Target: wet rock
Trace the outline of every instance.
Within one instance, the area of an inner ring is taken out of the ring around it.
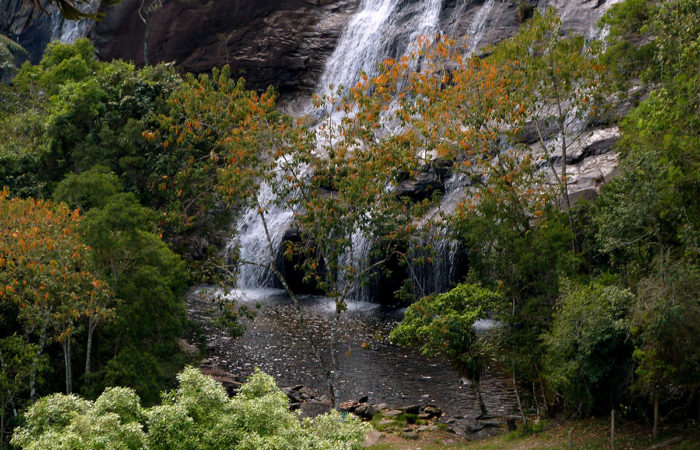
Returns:
[[[199,354],[199,350],[196,346],[189,343],[184,339],[180,339],[178,343],[180,350],[190,356],[195,356]]]
[[[298,392],[302,399],[305,400],[312,399],[317,397],[315,391],[308,387],[304,386],[298,390]]]
[[[218,382],[222,384],[229,396],[234,396],[237,392],[242,384],[242,383],[236,380],[233,374],[221,369],[206,365],[208,366],[200,366],[200,372],[205,375],[209,376]]]
[[[366,404],[362,404],[354,410],[354,414],[362,418],[367,420],[371,420],[375,416],[377,412],[374,406]]]
[[[410,431],[412,432],[407,432],[403,433],[403,437],[406,439],[412,440],[413,441],[417,441],[419,436],[417,435],[419,434],[414,431]]]
[[[338,408],[340,412],[354,412],[357,407],[359,406],[356,402],[350,401],[346,402],[343,402],[339,404],[339,408]]]
[[[330,412],[332,408],[332,405],[330,401],[323,401],[314,399],[303,402],[300,406],[300,418],[312,418],[317,416],[323,414]]]
[[[417,174],[415,178],[401,181],[398,190],[399,196],[405,196],[417,201],[421,201],[430,197],[437,192],[444,192],[445,188],[443,177],[439,175],[436,171],[429,171]]]
[[[466,439],[473,441],[484,439],[488,437],[495,436],[501,434],[503,430],[500,426],[496,427],[497,426],[486,426],[480,430],[476,432],[466,434]]]
[[[407,414],[419,414],[420,410],[420,405],[407,405],[409,406],[405,406],[397,408],[399,410],[406,413]]]
[[[213,67],[230,64],[233,76],[244,75],[250,88],[262,89],[275,84],[282,92],[302,89],[311,90],[320,76],[325,62],[334,49],[343,27],[357,7],[358,0],[332,0],[316,1],[294,0],[220,0],[206,2],[164,2],[163,8],[152,14],[149,41],[149,64],[161,61],[174,61],[186,71],[207,72]],[[121,58],[142,64],[145,26],[138,16],[139,0],[123,0],[117,4],[104,7],[105,18],[96,24],[93,37],[99,56],[103,59]]]
[[[290,403],[295,403],[300,404],[309,400],[317,398],[316,392],[310,388],[302,385],[299,385],[291,387],[284,387],[280,389],[288,396]]]
[[[424,405],[420,410],[420,411],[422,415],[427,415],[429,419],[430,418],[439,417],[442,415],[442,411],[440,409],[433,405]]]

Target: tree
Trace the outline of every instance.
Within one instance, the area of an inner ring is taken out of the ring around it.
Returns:
[[[56,339],[61,345],[64,357],[66,393],[72,392],[71,341],[80,319],[83,315],[88,299],[110,295],[106,286],[91,272],[88,263],[90,249],[75,238],[80,218],[78,212],[69,210],[65,205],[29,199],[25,200],[9,198],[9,192],[5,189],[0,195],[0,227],[3,231],[0,241],[0,297],[3,302],[12,302],[20,307],[19,317],[27,333],[37,333],[39,338],[38,354],[42,352],[49,330],[53,330]]]
[[[16,70],[15,61],[15,56],[18,54],[26,55],[27,53],[24,48],[7,37],[1,34],[0,35],[0,80],[4,80],[8,76],[12,76]]]
[[[514,127],[522,127],[532,122],[537,133],[537,141],[543,154],[540,158],[549,166],[556,183],[560,188],[561,201],[560,206],[569,209],[571,205],[568,194],[566,164],[570,156],[569,151],[577,145],[589,124],[604,117],[613,92],[609,81],[610,73],[599,61],[601,49],[599,42],[585,42],[583,36],[566,34],[562,29],[561,21],[552,8],[543,14],[538,12],[525,24],[514,37],[498,45],[490,59],[500,66],[511,66],[509,86],[515,87],[508,92],[512,102],[520,106],[524,114],[520,116],[521,121],[512,123]],[[548,122],[555,123],[554,133],[547,132]],[[559,175],[555,170],[554,165],[557,160],[561,167]]]
[[[507,306],[505,299],[497,293],[476,285],[464,283],[459,285],[447,293],[424,297],[407,309],[403,321],[391,334],[390,339],[400,345],[417,347],[426,355],[443,357],[457,370],[460,375],[466,377],[471,381],[483,415],[488,414],[479,387],[480,378],[491,357],[487,350],[488,346],[485,341],[488,336],[484,333],[479,333],[473,328],[476,322],[497,314]]]
[[[696,395],[700,389],[700,356],[697,351],[700,332],[700,301],[697,294],[700,289],[700,272],[696,264],[681,260],[670,264],[657,259],[655,272],[640,281],[638,285],[637,301],[632,308],[631,317],[631,328],[635,343],[634,357],[638,364],[636,371],[635,389],[651,398],[653,405],[653,435],[657,437],[658,431],[660,402],[666,399],[685,395]]]
[[[9,422],[10,411],[14,411],[15,417],[17,409],[22,405],[20,395],[27,391],[31,380],[35,373],[42,371],[46,368],[46,359],[44,355],[39,356],[37,346],[26,342],[24,338],[15,334],[0,339],[0,447],[5,448],[6,429]]]
[[[91,209],[85,215],[78,229],[87,245],[91,247],[90,262],[102,279],[110,285],[121,302],[115,308],[115,323],[110,324],[108,332],[112,337],[111,344],[116,350],[134,345],[140,347],[145,345],[158,356],[167,360],[177,353],[177,341],[184,331],[185,312],[180,298],[186,286],[186,277],[182,260],[168,248],[156,233],[155,213],[139,204],[131,193],[119,193],[106,199],[105,204]]]
[[[550,387],[581,415],[587,413],[596,405],[602,406],[604,399],[608,400],[604,412],[618,404],[621,387],[629,384],[631,368],[631,344],[627,339],[629,332],[628,312],[635,300],[633,294],[628,290],[604,281],[596,281],[584,286],[569,281],[563,288],[550,331],[544,335],[545,355],[545,375]]]

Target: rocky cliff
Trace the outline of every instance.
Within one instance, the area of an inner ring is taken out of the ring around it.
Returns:
[[[148,62],[175,61],[184,71],[205,72],[216,66],[230,63],[235,73],[245,76],[250,87],[261,89],[273,84],[284,94],[313,91],[323,71],[325,62],[333,51],[344,28],[363,0],[162,0],[162,8],[152,13],[149,21]],[[146,28],[137,11],[144,0],[123,0],[115,5],[103,6],[104,19],[94,24],[70,24],[54,13],[47,16],[39,12],[26,0],[1,0],[0,5],[0,33],[13,37],[30,52],[32,61],[37,63],[47,43],[55,39],[70,41],[81,35],[89,34],[95,44],[98,56],[103,59],[121,58],[143,64]],[[552,6],[558,9],[567,28],[591,37],[595,34],[594,25],[608,5],[620,0],[443,0],[440,21],[440,31],[454,35],[469,35],[478,47],[497,42],[514,34],[523,18],[531,9]],[[395,19],[394,53],[401,51],[402,36],[414,31],[405,26],[424,0],[400,0]]]
[[[175,61],[184,71],[205,72],[218,65],[230,64],[234,72],[243,75],[251,87],[259,89],[274,84],[283,92],[312,87],[323,69],[325,59],[332,51],[345,23],[357,7],[358,0],[194,0],[186,2],[178,0],[165,0],[161,9],[151,14],[149,40],[149,61]],[[123,0],[119,4],[104,8],[105,19],[95,25],[93,37],[98,54],[103,59],[120,58],[134,60],[138,65],[143,62],[145,27],[138,14],[140,0]]]

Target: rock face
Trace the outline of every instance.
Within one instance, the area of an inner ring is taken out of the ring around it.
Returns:
[[[148,62],[174,61],[185,71],[200,73],[225,64],[231,65],[234,73],[246,77],[249,87],[259,89],[274,85],[287,97],[299,92],[308,94],[314,90],[346,24],[363,0],[162,0],[162,8],[152,13],[149,21]],[[143,64],[146,28],[138,13],[142,0],[122,0],[114,5],[103,4],[101,10],[105,15],[101,22],[76,24],[62,19],[55,11],[48,15],[42,14],[28,0],[1,0],[0,5],[0,33],[13,37],[30,52],[32,62],[38,62],[47,43],[55,39],[69,42],[88,33],[96,46],[98,57],[107,60],[119,58]],[[566,28],[591,37],[596,35],[595,24],[608,6],[620,0],[531,0],[523,2],[494,0],[442,0],[439,24],[442,32],[457,36],[468,35],[474,41],[473,51],[500,41],[516,33],[523,18],[523,4],[529,4],[531,9],[552,6],[558,10]],[[400,25],[419,10],[419,0],[396,0],[391,43],[385,56],[397,57],[406,43],[404,38],[414,31]],[[87,8],[96,8],[101,0],[90,0]]]
[[[14,39],[28,51],[30,55],[30,61],[35,64],[40,60],[46,45],[52,40],[53,36],[50,17],[41,13],[32,3],[24,0],[2,0],[0,3],[0,34],[3,34]]]
[[[194,0],[185,2],[177,0],[164,0],[162,9],[151,13],[148,46],[148,62],[175,61],[184,71],[205,72],[218,65],[230,64],[233,72],[246,77],[249,87],[262,89],[269,85],[277,86],[282,92],[300,89],[312,89],[348,18],[356,9],[359,0]],[[138,14],[139,0],[123,0],[118,4],[103,8],[106,17],[96,25],[92,36],[100,59],[123,58],[143,65],[145,26]]]

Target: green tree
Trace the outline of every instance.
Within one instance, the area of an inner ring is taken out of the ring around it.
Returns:
[[[563,397],[568,405],[578,410],[579,414],[584,414],[605,401],[606,410],[616,406],[621,399],[621,386],[629,386],[631,371],[631,343],[627,338],[629,331],[628,312],[635,299],[629,290],[598,280],[583,286],[568,280],[563,288],[560,299],[555,310],[551,330],[544,335],[545,352],[545,377],[553,390]]]
[[[15,61],[16,54],[26,55],[27,53],[24,48],[7,37],[1,34],[0,35],[0,80],[4,80],[5,78],[14,74],[16,70]]]
[[[634,388],[652,399],[653,405],[653,435],[657,437],[658,431],[660,403],[665,399],[676,397],[686,394],[696,395],[700,389],[700,355],[697,350],[699,344],[700,328],[700,270],[696,264],[681,260],[670,264],[657,259],[655,272],[640,281],[637,286],[637,301],[631,311],[631,329],[635,344],[634,357],[638,363]]]
[[[543,13],[536,12],[535,17],[527,22],[513,38],[507,40],[495,47],[491,58],[497,65],[514,67],[508,72],[510,101],[524,109],[522,119],[533,124],[536,131],[542,159],[548,164],[555,182],[560,189],[560,207],[571,208],[568,191],[566,164],[571,151],[580,141],[588,125],[604,116],[612,94],[609,71],[600,63],[600,42],[586,42],[582,36],[563,32],[561,20],[552,8]],[[546,128],[548,121],[555,124],[555,133],[548,133]],[[511,124],[517,128],[526,125],[525,121]],[[560,166],[559,173],[554,169],[557,160]]]
[[[65,202],[70,208],[79,208],[83,214],[94,207],[104,207],[109,198],[122,190],[121,182],[107,167],[98,165],[93,167],[89,170],[80,174],[70,173],[57,185],[53,193],[53,200],[59,202]]]
[[[11,411],[16,411],[23,404],[21,394],[27,393],[32,376],[46,368],[46,357],[38,354],[38,346],[26,342],[24,338],[14,334],[0,339],[0,447],[5,448],[7,428],[11,418]]]
[[[79,228],[85,242],[92,249],[90,261],[96,271],[110,285],[121,302],[115,307],[116,323],[110,324],[108,333],[112,338],[112,345],[117,349],[131,345],[146,346],[158,356],[167,359],[176,353],[177,341],[184,331],[185,315],[181,297],[187,284],[183,261],[158,237],[154,212],[140,205],[132,193],[121,193],[109,197],[101,208],[93,208],[86,213]]]
[[[478,333],[474,328],[475,322],[495,316],[507,306],[507,301],[497,293],[473,284],[460,284],[449,292],[432,296],[424,297],[407,309],[403,321],[391,334],[390,339],[400,345],[417,347],[427,356],[442,356],[457,370],[460,375],[468,378],[472,383],[482,414],[488,414],[479,387],[480,379],[492,356],[488,351],[488,346],[485,341],[489,337],[484,333]]]

